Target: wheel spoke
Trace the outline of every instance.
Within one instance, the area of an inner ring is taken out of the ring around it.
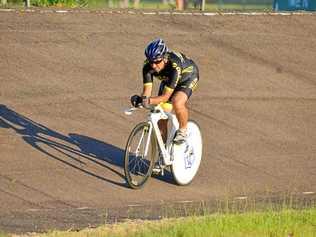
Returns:
[[[144,164],[147,168],[149,167],[148,160],[140,159],[140,163]],[[146,161],[147,161],[147,162],[146,163]]]
[[[153,152],[154,152],[154,144],[149,135],[149,128],[147,123],[143,123],[136,126],[132,132],[128,141],[128,146],[127,144],[128,149],[125,153],[125,173],[127,180],[128,184],[133,188],[138,188],[142,186],[150,176],[152,171],[154,160]]]
[[[132,169],[131,167],[131,172],[134,173],[135,173],[137,162],[136,158],[135,157],[131,159],[130,159],[128,164],[128,168],[129,167],[133,166],[131,165],[134,164],[133,167]]]

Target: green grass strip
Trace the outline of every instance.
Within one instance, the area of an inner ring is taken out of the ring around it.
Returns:
[[[63,232],[55,231],[40,235],[42,237],[103,237],[111,236],[112,237],[203,237],[284,237],[316,237],[316,208],[311,209],[297,210],[290,210],[259,212],[252,212],[237,214],[216,214],[200,217],[192,217],[173,219],[166,219],[159,221],[134,221],[112,225],[107,225],[94,229],[87,229],[77,232]]]
[[[0,237],[7,237],[9,236],[0,230]]]

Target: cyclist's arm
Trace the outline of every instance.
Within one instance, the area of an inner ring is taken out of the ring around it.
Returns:
[[[179,81],[181,77],[181,70],[179,66],[175,63],[173,65],[173,69],[171,73],[170,78],[168,81],[168,82],[164,88],[163,94],[161,96],[151,97],[150,100],[150,104],[158,104],[162,102],[167,102],[171,96]]]
[[[154,105],[158,104],[162,102],[167,102],[172,94],[173,92],[173,90],[167,90],[165,89],[163,94],[159,96],[154,97],[150,97],[150,104],[154,104]]]
[[[145,83],[143,86],[143,91],[142,96],[150,97],[152,93],[152,83]]]
[[[150,66],[147,61],[145,61],[143,69],[143,89],[142,96],[145,96],[150,97],[152,92],[152,88],[153,80],[152,70]]]

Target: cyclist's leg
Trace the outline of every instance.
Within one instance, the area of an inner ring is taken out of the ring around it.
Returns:
[[[188,110],[186,106],[189,96],[183,91],[179,91],[181,90],[175,92],[172,98],[172,102],[175,113],[179,123],[179,129],[181,129],[185,130],[187,126],[188,118]]]
[[[188,100],[192,94],[193,91],[196,87],[198,81],[198,77],[191,78],[193,77],[189,77],[185,82],[177,86],[174,91],[171,97],[172,104],[177,118],[179,123],[179,127],[180,131],[181,129],[185,130],[186,129],[189,115],[189,113],[186,105]]]
[[[186,139],[187,133],[186,134],[188,120],[189,116],[189,113],[186,105],[188,100],[192,94],[192,91],[196,88],[198,80],[198,77],[194,77],[197,76],[193,74],[189,77],[187,81],[177,86],[172,96],[172,102],[176,116],[178,120],[179,124],[179,129],[176,134],[176,138],[175,136],[174,141],[176,143],[181,143]]]

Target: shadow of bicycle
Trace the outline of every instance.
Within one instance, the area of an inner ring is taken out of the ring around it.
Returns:
[[[124,151],[121,149],[110,144],[83,135],[72,133],[67,136],[46,127],[12,110],[6,106],[0,104],[0,128],[12,129],[27,143],[49,157],[61,162],[66,165],[83,172],[86,174],[107,182],[120,186],[127,187],[124,175],[113,168],[113,165],[119,167],[123,168]],[[121,183],[96,174],[83,167],[86,161],[94,163],[114,173],[125,180]]]

